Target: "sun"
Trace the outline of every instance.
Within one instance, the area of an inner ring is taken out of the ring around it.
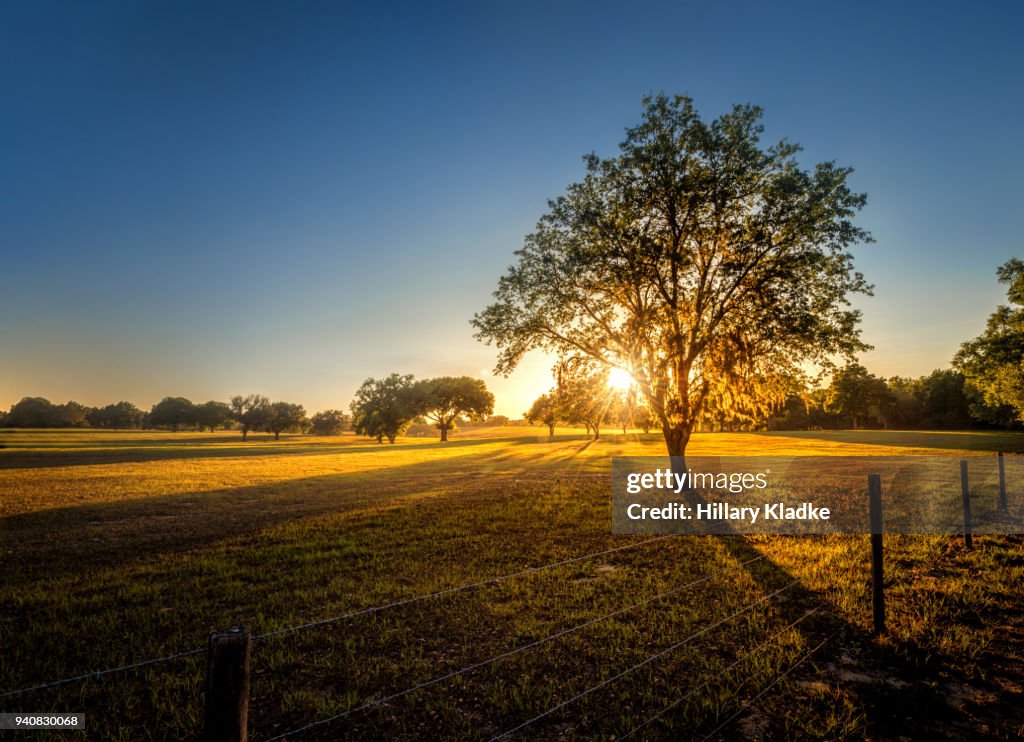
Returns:
[[[627,390],[635,383],[630,374],[624,370],[619,368],[612,368],[609,374],[608,383],[611,388],[619,390]]]

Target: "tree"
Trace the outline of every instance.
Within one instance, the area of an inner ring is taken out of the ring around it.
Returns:
[[[1007,297],[1011,306],[1000,305],[989,317],[984,332],[977,337],[962,344],[953,361],[954,367],[963,374],[969,388],[976,389],[984,404],[992,408],[1009,408],[1017,421],[1024,421],[1024,261],[1011,259],[996,270],[999,282],[1007,286]],[[999,416],[988,412],[978,415],[991,419]]]
[[[141,427],[145,414],[133,404],[125,401],[89,411],[88,419],[89,424],[95,427],[114,429],[131,429]]]
[[[149,416],[150,423],[157,427],[170,427],[173,432],[178,432],[182,425],[194,424],[196,419],[196,406],[189,400],[182,397],[166,397],[152,407]]]
[[[326,410],[317,413],[310,419],[310,432],[314,435],[333,436],[342,434],[347,424],[348,418],[341,410]]]
[[[684,454],[691,434],[710,407],[750,414],[765,413],[803,382],[805,363],[829,370],[836,356],[850,356],[867,347],[859,340],[859,313],[848,308],[849,293],[871,293],[862,276],[854,270],[848,247],[871,237],[850,221],[867,200],[847,187],[849,169],[822,162],[808,173],[794,160],[799,147],[784,141],[764,149],[759,144],[761,109],[742,105],[708,124],[701,120],[689,98],[661,95],[645,100],[642,122],[629,130],[616,158],[586,157],[586,177],[553,201],[495,291],[495,302],[473,318],[478,338],[500,348],[496,371],[508,375],[528,351],[540,347],[564,358],[585,359],[629,372],[659,423],[675,469],[685,468]]]
[[[266,396],[254,394],[244,396],[238,395],[231,398],[230,403],[232,418],[240,425],[243,437],[243,441],[247,441],[247,436],[250,430],[258,431],[264,429],[269,415],[270,401]]]
[[[218,428],[222,428],[229,422],[233,420],[233,414],[232,409],[229,405],[222,402],[211,400],[196,407],[195,413],[196,421],[200,428],[207,429],[212,433]]]
[[[380,380],[367,378],[357,392],[351,406],[353,428],[357,434],[375,437],[379,444],[386,436],[390,444],[394,444],[396,437],[405,432],[415,419],[423,413],[423,405],[412,375],[393,374]]]
[[[284,402],[271,403],[268,409],[266,418],[263,424],[266,430],[274,434],[275,440],[279,440],[280,432],[302,431],[308,422],[303,405]]]
[[[57,423],[59,427],[88,427],[88,416],[92,409],[72,400],[56,407],[58,418]]]
[[[633,412],[634,417],[633,420],[634,424],[642,430],[644,434],[649,433],[652,428],[656,427],[657,423],[652,416],[648,407],[644,403],[636,406]]]
[[[549,437],[553,437],[555,433],[555,428],[561,417],[561,410],[557,400],[557,390],[552,390],[548,393],[542,395],[535,400],[529,410],[524,413],[524,417],[531,425],[539,422],[547,426],[549,431]]]
[[[606,368],[595,369],[593,364],[568,362],[559,365],[556,369],[558,380],[558,399],[567,420],[571,424],[584,424],[588,433],[593,433],[593,439],[598,441],[602,424],[613,410],[617,393],[608,386],[608,372]]]
[[[861,364],[851,363],[836,373],[828,390],[825,402],[825,407],[827,411],[847,417],[851,420],[853,429],[858,430],[858,422],[871,418],[878,419],[885,423],[885,411],[889,398],[886,382],[870,373]]]
[[[952,369],[937,369],[929,375],[915,380],[915,388],[920,407],[920,416],[917,424],[932,428],[947,429],[966,428],[972,424],[971,413],[971,400],[968,394],[964,375]],[[890,389],[894,385],[890,379]]]
[[[44,397],[25,397],[12,406],[8,414],[6,423],[9,427],[24,428],[56,427],[60,426],[60,413],[58,407]]]
[[[440,431],[440,442],[446,442],[455,422],[459,416],[465,416],[472,422],[482,422],[493,411],[494,397],[487,389],[484,381],[466,376],[460,377],[441,377],[419,381],[416,386],[416,393],[420,398],[421,413],[434,423]]]

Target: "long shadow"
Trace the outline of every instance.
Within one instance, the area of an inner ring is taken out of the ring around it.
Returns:
[[[74,577],[87,567],[115,567],[126,559],[148,558],[201,547],[288,522],[370,506],[393,504],[423,494],[425,489],[481,475],[481,465],[515,464],[508,473],[563,472],[565,462],[526,460],[514,454],[482,453],[459,458],[412,463],[381,470],[322,475],[245,487],[72,506],[10,516],[0,521],[6,555],[5,578],[12,589],[37,580]],[[859,658],[860,665],[907,684],[901,691],[884,682],[857,688],[874,736],[921,735],[923,719],[928,719],[928,732],[940,738],[945,727],[951,736],[962,736],[962,722],[934,680],[939,670],[949,673],[948,664],[939,669],[937,660],[922,657],[914,664],[896,650],[877,645],[867,633],[832,610],[800,624],[804,634],[819,639],[838,633],[815,659],[820,662],[838,657],[845,650]],[[793,621],[828,597],[804,586],[794,574],[770,557],[771,540],[765,544],[734,534],[715,537],[740,564],[766,594],[797,583],[772,603],[784,621]],[[459,442],[467,446],[500,439],[474,439]],[[837,537],[792,536],[774,538],[833,538]],[[748,561],[768,553],[768,558]]]
[[[254,485],[59,507],[0,517],[0,536],[5,548],[5,578],[9,585],[44,578],[48,579],[77,574],[83,565],[114,566],[128,558],[143,558],[200,547],[277,525],[319,515],[388,504],[424,494],[428,489],[500,474],[516,477],[525,473],[558,469],[558,460],[523,459],[522,455],[482,453],[362,471],[325,474]],[[505,467],[505,472],[494,472],[495,467]]]
[[[36,451],[22,452],[14,448],[0,451],[0,470],[13,469],[50,468],[176,460],[230,458],[250,456],[277,456],[352,455],[378,453],[384,451],[435,450],[478,446],[494,443],[517,444],[536,444],[537,440],[529,437],[501,438],[460,438],[445,442],[376,445],[362,442],[351,444],[296,444],[284,445],[256,440],[232,447],[213,447],[206,445],[190,448],[188,443],[180,443],[184,448],[165,450],[150,450],[146,448],[129,448],[43,452]],[[560,436],[559,439],[571,440],[573,436]],[[222,443],[224,439],[214,439]]]
[[[950,672],[950,663],[941,663],[940,658],[930,655],[915,663],[899,652],[899,647],[887,647],[878,643],[870,633],[842,617],[837,610],[826,610],[802,622],[800,630],[809,639],[808,648],[830,637],[828,644],[811,659],[819,663],[831,658],[833,662],[845,652],[858,658],[858,665],[846,669],[857,673],[874,672],[877,682],[847,687],[859,696],[867,717],[870,736],[917,738],[925,731],[930,738],[964,739],[964,731],[972,730],[961,713],[948,704],[948,696],[936,681]],[[770,557],[770,543],[776,539],[811,539],[852,538],[847,536],[772,536],[761,550],[750,537],[733,532],[715,537],[767,595],[794,584],[772,603],[786,623],[795,621],[817,605],[828,602],[828,596],[805,586],[797,576]],[[705,502],[698,492],[689,495],[694,502]],[[869,577],[870,563],[865,560],[865,579]],[[732,738],[728,730],[722,730],[722,739]],[[740,716],[733,724],[734,730],[742,720]]]
[[[923,431],[871,430],[845,431],[754,431],[748,434],[773,438],[787,438],[819,440],[848,445],[861,445],[962,450],[994,451],[1001,450],[1008,453],[1024,453],[1024,433],[1011,431]]]

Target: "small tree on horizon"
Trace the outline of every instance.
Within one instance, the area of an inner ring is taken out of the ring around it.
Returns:
[[[196,406],[196,420],[200,428],[209,429],[209,433],[214,433],[218,428],[222,428],[229,422],[233,420],[232,408],[226,403],[212,400]]]
[[[441,442],[447,442],[449,432],[453,430],[456,420],[463,415],[471,422],[483,422],[493,410],[495,396],[487,390],[485,383],[481,380],[466,376],[460,377],[441,377],[419,381],[416,386],[416,392],[420,400],[421,413],[439,429]]]
[[[412,375],[401,375],[393,372],[390,376],[381,379],[367,378],[357,391],[351,405],[353,430],[358,434],[376,438],[380,444],[386,436],[390,444],[394,444],[397,436],[405,432],[416,418],[423,413],[423,405]]]
[[[531,425],[537,422],[547,425],[549,432],[549,437],[554,437],[556,425],[562,418],[560,406],[557,401],[557,391],[553,389],[547,393],[542,395],[535,400],[529,410],[524,413],[524,417]]]
[[[274,439],[279,440],[281,432],[298,432],[303,430],[308,423],[304,407],[299,404],[284,402],[276,402],[269,405],[263,427],[274,435]]]
[[[149,414],[149,423],[157,427],[170,427],[173,432],[179,432],[181,426],[194,424],[196,420],[196,406],[189,400],[183,397],[166,397],[153,406]]]
[[[244,395],[237,395],[231,398],[230,405],[232,417],[240,426],[243,442],[247,440],[247,436],[250,431],[258,431],[264,429],[269,415],[270,401],[266,396],[255,394]]]
[[[593,433],[593,440],[599,440],[601,427],[614,411],[617,392],[608,386],[608,370],[604,368],[595,368],[593,364],[566,362],[556,367],[558,382],[557,392],[560,405],[569,424],[584,424],[588,434]]]
[[[144,418],[144,413],[133,404],[126,401],[116,403],[92,410],[87,417],[91,426],[112,429],[133,429],[141,426]]]
[[[314,414],[310,420],[310,433],[314,435],[323,436],[334,436],[342,434],[348,423],[348,417],[340,410],[335,410],[331,409],[322,411]]]

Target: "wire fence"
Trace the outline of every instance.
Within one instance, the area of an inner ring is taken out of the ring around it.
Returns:
[[[279,742],[345,719],[355,714],[383,706],[416,692],[448,681],[524,653],[614,618],[677,595],[713,579],[715,575],[705,574],[697,578],[621,608],[602,614],[509,650],[434,677],[401,690],[363,703],[347,710],[267,738],[264,742]],[[262,641],[325,626],[426,600],[440,598],[524,576],[633,549],[665,540],[671,535],[663,535],[625,545],[586,554],[481,580],[368,607],[325,619],[320,619],[251,636],[253,641]],[[676,643],[496,736],[492,740],[504,739],[648,665],[794,587],[799,581],[794,581],[694,633]],[[208,648],[195,648],[172,654],[94,671],[0,693],[0,700],[102,678],[206,654]],[[793,622],[744,656],[750,656],[818,610],[820,606]],[[768,558],[762,554],[738,563],[738,567],[745,567]],[[651,717],[641,727],[651,723],[657,717]],[[664,714],[673,707],[668,707],[659,713]]]
[[[631,604],[602,614],[524,644],[371,700],[268,738],[265,742],[279,742],[340,721],[355,714],[380,707],[420,691],[497,663],[683,592],[713,579],[715,575],[705,575]],[[339,615],[245,636],[245,642],[265,641],[343,622],[424,601],[443,598],[558,568],[642,547],[672,538],[672,533],[508,573],[358,609]],[[784,586],[691,633],[684,638],[611,675],[492,737],[490,742],[506,739],[557,713],[632,674],[659,661],[687,645],[779,596],[800,583],[794,580]],[[692,698],[699,692],[769,647],[809,618],[827,609],[823,602],[801,615],[757,645],[743,652],[730,664],[638,724],[619,739],[631,738]],[[0,693],[1,700],[54,688],[62,687],[207,654],[213,655],[211,645],[41,683]],[[753,704],[794,672],[836,636],[836,631],[814,646],[713,729],[704,739],[711,739]],[[885,624],[881,588],[881,531],[873,527],[873,596],[876,626]],[[880,502],[880,492],[874,479],[869,478],[869,495]],[[761,554],[738,564],[744,567],[768,558]],[[965,534],[970,535],[970,515],[965,506]],[[1002,470],[1000,466],[1000,489],[1003,493]],[[968,487],[964,473],[964,493]]]
[[[671,535],[663,535],[625,545],[562,560],[478,581],[397,600],[387,603],[356,610],[348,613],[267,632],[253,636],[254,641],[265,640],[310,629],[329,625],[431,599],[435,599],[568,565],[666,540]],[[0,700],[34,692],[102,678],[108,676],[204,654],[208,651],[204,647],[186,650],[163,656],[98,670],[0,693]]]

